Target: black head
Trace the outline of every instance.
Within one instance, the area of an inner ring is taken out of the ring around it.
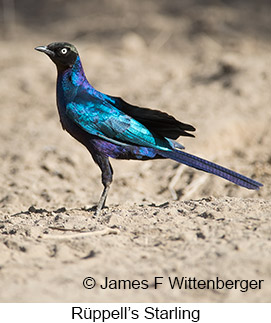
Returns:
[[[51,59],[57,66],[60,69],[66,69],[72,67],[76,60],[78,56],[78,53],[76,49],[72,44],[65,42],[55,42],[45,46],[39,46],[35,48],[37,50],[43,52],[48,55]]]

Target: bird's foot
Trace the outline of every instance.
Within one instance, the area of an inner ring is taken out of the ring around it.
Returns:
[[[100,215],[102,211],[103,207],[98,204],[95,211],[95,218],[97,219]]]
[[[105,205],[105,203],[109,189],[109,186],[105,186],[104,190],[103,191],[97,206],[95,214],[95,217],[98,218],[101,213],[101,212]]]

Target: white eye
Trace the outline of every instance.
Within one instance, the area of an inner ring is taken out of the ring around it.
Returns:
[[[68,52],[67,48],[63,47],[65,48],[62,48],[60,52],[62,52],[60,53],[64,55]]]

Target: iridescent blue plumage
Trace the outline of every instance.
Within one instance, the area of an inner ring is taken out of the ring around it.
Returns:
[[[66,43],[53,43],[47,46],[37,47],[36,49],[46,53],[56,65],[58,70],[57,87],[57,103],[61,124],[70,134],[87,148],[102,171],[102,181],[104,189],[97,208],[97,214],[104,205],[112,178],[113,171],[108,158],[145,160],[149,159],[168,158],[206,172],[214,174],[249,189],[258,189],[262,184],[228,169],[182,151],[176,148],[183,148],[183,146],[175,141],[179,136],[194,136],[188,132],[196,130],[193,126],[180,122],[173,117],[163,112],[134,106],[129,104],[120,98],[107,95],[100,92],[93,88],[86,79],[78,53],[73,45]]]

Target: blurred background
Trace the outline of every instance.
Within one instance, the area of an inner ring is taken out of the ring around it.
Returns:
[[[88,1],[82,0],[75,1],[55,0],[38,1],[32,0],[1,0],[1,8],[0,21],[2,38],[9,38],[11,35],[15,37],[23,33],[21,28],[44,35],[50,34],[55,37],[68,38],[72,41],[82,40],[104,42],[116,42],[116,45],[127,32],[137,32],[149,45],[158,36],[156,32],[170,32],[171,36],[167,44],[178,46],[178,35],[184,31],[188,37],[194,37],[203,33],[218,37],[223,35],[229,37],[231,32],[237,32],[261,38],[270,39],[271,28],[270,23],[271,4],[269,0],[168,0],[141,0],[137,1],[127,0],[92,0]],[[176,22],[172,29],[172,22]]]
[[[116,176],[108,203],[165,201],[174,197],[178,199],[198,198],[210,195],[220,196],[265,197],[270,190],[271,157],[270,152],[270,96],[271,2],[267,0],[252,1],[246,0],[97,0],[85,1],[49,0],[45,1],[25,0],[0,0],[0,67],[1,71],[0,88],[2,124],[0,131],[1,159],[0,201],[3,209],[12,212],[32,204],[48,206],[64,204],[72,206],[96,203],[101,189],[99,168],[90,160],[87,151],[61,130],[55,106],[55,67],[46,56],[34,51],[34,47],[56,41],[67,41],[75,44],[80,53],[86,73],[91,84],[103,92],[122,97],[129,102],[166,111],[182,121],[193,124],[197,128],[196,139],[180,138],[188,151],[217,162],[264,182],[265,187],[257,193],[241,189],[224,181],[166,161],[153,161],[144,163],[113,161]]]

